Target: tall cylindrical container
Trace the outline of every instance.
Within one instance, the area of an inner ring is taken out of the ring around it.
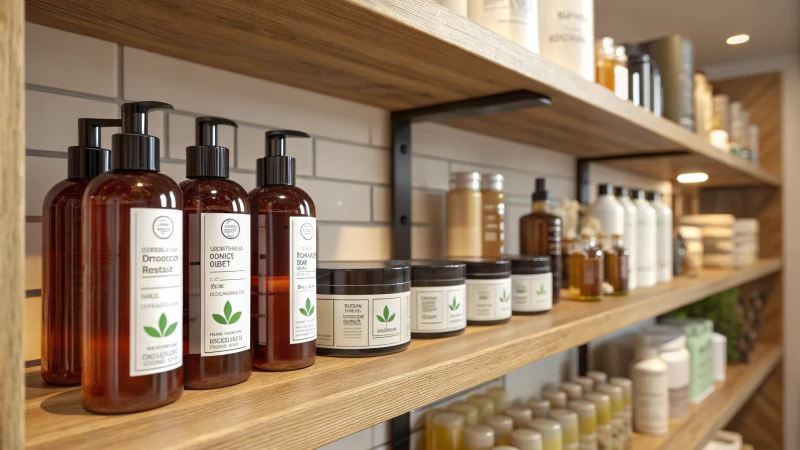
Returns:
[[[637,209],[637,235],[636,256],[638,273],[637,274],[637,285],[641,287],[650,287],[657,284],[657,243],[656,212],[654,207],[645,199],[645,195],[643,190],[634,190],[634,203]]]
[[[609,238],[614,235],[623,235],[625,230],[625,209],[614,195],[614,187],[610,184],[605,183],[598,185],[598,195],[591,207],[591,214],[600,224],[600,233],[605,235]],[[606,248],[609,242],[601,242],[601,247]]]
[[[637,227],[638,213],[636,207],[630,198],[628,189],[624,187],[615,187],[615,194],[617,199],[623,207],[625,212],[623,240],[624,247],[629,250],[628,267],[628,289],[631,291],[637,288],[637,276],[638,272],[637,259]]]
[[[503,175],[499,174],[486,174],[482,176],[482,187],[481,191],[482,201],[482,257],[497,258],[501,257],[504,253],[505,231],[504,233],[505,225],[504,221],[505,213]]]
[[[479,24],[521,45],[531,51],[537,53],[539,52],[539,34],[537,0],[518,1],[514,0],[469,0],[468,17]],[[453,0],[439,0],[452,2]]]
[[[667,366],[665,362],[660,359],[656,348],[638,346],[637,351],[638,362],[634,363],[631,369],[631,376],[633,384],[634,429],[639,433],[659,436],[668,434],[669,428],[669,399]]]
[[[477,172],[461,172],[451,174],[450,181],[450,190],[447,195],[447,258],[474,257],[480,257],[482,253],[482,208],[481,175]]]
[[[656,262],[656,272],[658,282],[668,282],[672,280],[673,276],[673,216],[671,208],[662,201],[659,194],[655,192],[651,192],[646,195],[656,213],[656,237],[657,241]]]
[[[538,4],[539,26],[539,50],[540,54],[556,63],[577,73],[589,81],[595,82],[594,15],[594,0],[539,0]]]
[[[643,328],[638,345],[651,346],[656,346],[660,357],[667,365],[669,396],[669,406],[670,418],[675,419],[684,417],[689,414],[690,400],[690,355],[686,347],[686,335],[675,327],[664,325],[654,325]]]

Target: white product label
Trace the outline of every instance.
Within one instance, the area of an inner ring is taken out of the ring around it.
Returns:
[[[463,329],[466,327],[466,307],[465,300],[467,287],[463,284],[452,286],[430,287],[411,287],[411,313],[412,321],[411,332],[444,332]]]
[[[178,210],[155,208],[131,208],[130,213],[130,366],[129,375],[132,377],[165,372],[182,366],[182,346],[183,280],[182,268],[183,246],[183,212]]]
[[[466,279],[467,303],[467,320],[481,322],[509,319],[512,314],[511,278],[510,278],[483,280]]]
[[[637,280],[637,285],[641,287],[647,287],[654,286],[657,282],[656,260],[657,248],[656,224],[655,215],[651,213],[643,213],[640,208],[637,223],[637,263],[638,267]]]
[[[633,395],[634,425],[635,431],[646,434],[662,435],[668,433],[669,415],[669,405],[667,372],[657,372],[635,371],[633,379]]]
[[[513,291],[512,298],[512,310],[519,312],[538,312],[547,311],[552,308],[552,273],[544,273],[546,274],[512,275],[511,278]]]
[[[214,213],[200,213],[199,218],[199,234],[200,240],[198,249],[189,249],[190,267],[190,274],[199,276],[199,296],[190,296],[192,304],[197,301],[199,308],[193,308],[190,304],[190,312],[199,311],[199,326],[190,327],[191,353],[200,353],[202,357],[224,355],[250,349],[250,277],[251,271],[250,216],[242,214]],[[189,220],[197,220],[196,215],[192,215]],[[199,330],[199,334],[194,336],[193,330]],[[194,244],[190,239],[190,246]]]
[[[579,74],[589,81],[595,82],[594,25],[593,2],[589,0],[538,0],[539,53],[554,62]]]
[[[470,0],[469,5],[469,17],[478,23],[534,52],[539,51],[538,38],[539,40],[537,13],[537,2],[533,0]]]
[[[656,224],[657,234],[657,276],[659,282],[666,282],[671,280],[673,276],[673,244],[672,221],[672,215],[665,208],[659,207]]]
[[[318,311],[317,328],[317,346],[322,348],[343,349],[363,349],[389,347],[409,342],[411,338],[411,311],[410,291],[393,294],[371,295],[341,295],[317,294]]]
[[[316,219],[311,217],[290,217],[290,224],[290,284],[290,300],[292,307],[290,314],[290,344],[297,344],[311,341],[317,339],[316,262]]]

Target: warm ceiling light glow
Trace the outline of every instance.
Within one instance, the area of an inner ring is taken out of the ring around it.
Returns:
[[[681,174],[677,177],[677,181],[681,183],[695,183],[704,182],[708,180],[709,176],[705,173],[685,173]]]
[[[742,44],[749,41],[750,37],[746,34],[741,34],[739,35],[735,35],[728,38],[727,37],[726,43],[729,45],[735,45]]]

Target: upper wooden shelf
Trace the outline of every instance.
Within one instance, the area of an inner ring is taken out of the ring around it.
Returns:
[[[41,24],[354,101],[394,111],[524,89],[547,95],[553,100],[549,107],[450,121],[453,126],[566,152],[581,157],[603,157],[689,150],[690,156],[679,156],[627,166],[627,161],[614,163],[646,175],[673,180],[680,172],[705,171],[716,185],[780,185],[778,176],[714,148],[691,132],[615,97],[613,93],[428,0],[268,0],[264,1],[172,0],[27,0],[26,19]]]
[[[726,380],[718,383],[714,392],[700,404],[692,405],[690,414],[686,418],[671,421],[669,434],[664,437],[646,436],[635,433],[632,445],[632,450],[660,450],[700,448],[713,437],[716,432],[726,426],[769,375],[781,359],[782,349],[780,345],[759,344],[751,354],[751,359],[749,363],[728,366]]]
[[[296,449],[313,448],[346,436],[432,402],[501,376],[525,365],[592,340],[619,329],[780,270],[781,260],[765,260],[738,270],[705,270],[696,278],[683,277],[656,287],[638,290],[628,297],[612,297],[596,303],[561,301],[550,313],[538,316],[515,316],[508,324],[484,327],[470,326],[462,336],[435,340],[413,340],[409,349],[398,354],[372,358],[341,358],[319,357],[315,365],[307,369],[284,373],[257,372],[245,383],[225,389],[202,391],[187,391],[179,401],[165,407],[141,413],[115,416],[101,416],[88,413],[81,406],[79,389],[47,386],[42,381],[38,368],[29,369],[27,376],[26,441],[30,448],[73,448],[91,442],[94,447],[133,448],[184,448],[217,447]]]

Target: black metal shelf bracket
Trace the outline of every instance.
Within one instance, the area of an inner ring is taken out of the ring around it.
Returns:
[[[526,90],[520,90],[400,111],[391,112],[392,160],[392,254],[394,259],[411,259],[411,229],[412,159],[412,136],[411,127],[413,123],[450,120],[473,116],[494,114],[551,105],[550,97]]]

